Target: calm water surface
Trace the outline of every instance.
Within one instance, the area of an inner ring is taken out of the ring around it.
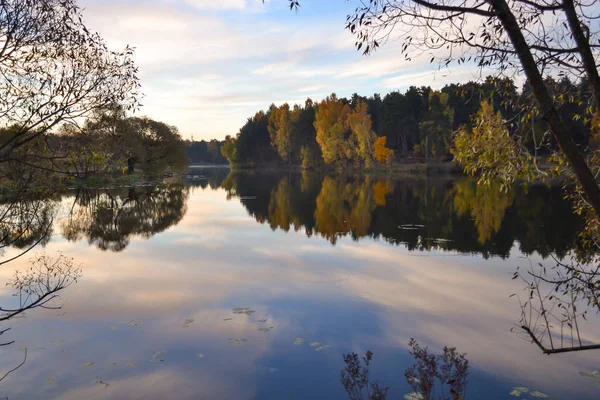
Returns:
[[[29,229],[30,243],[51,223],[51,237],[32,252],[68,255],[83,265],[83,277],[61,293],[62,310],[35,310],[20,318],[4,322],[2,328],[13,327],[2,338],[16,342],[2,348],[1,371],[8,371],[23,361],[23,347],[29,349],[26,363],[0,383],[0,398],[21,399],[346,399],[340,380],[344,353],[373,351],[372,377],[390,388],[389,399],[401,399],[410,392],[403,371],[414,362],[407,350],[410,337],[437,351],[447,345],[467,353],[470,369],[467,399],[508,399],[514,385],[545,393],[551,399],[600,399],[600,388],[578,372],[600,370],[600,350],[548,356],[512,328],[518,325],[520,310],[518,299],[509,295],[522,292],[524,283],[511,278],[517,266],[550,262],[549,255],[561,257],[573,249],[582,222],[573,217],[558,188],[537,187],[505,193],[479,188],[468,180],[390,180],[361,177],[330,177],[296,174],[229,174],[228,169],[198,170],[188,184],[163,187],[73,192],[26,202],[40,215]],[[27,269],[29,254],[0,268],[1,282],[9,281],[17,269]],[[600,319],[594,314],[582,329],[588,342],[600,343]],[[11,289],[2,286],[1,299],[4,306],[15,305]],[[16,255],[20,250],[10,247],[3,252],[3,260]]]

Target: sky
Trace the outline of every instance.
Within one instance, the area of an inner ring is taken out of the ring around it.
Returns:
[[[260,110],[266,110],[270,104],[303,103],[307,97],[319,100],[334,92],[341,97],[357,93],[367,96],[377,93],[384,94],[396,90],[403,91],[412,85],[440,88],[446,83],[468,81],[477,77],[477,71],[466,66],[441,71],[429,64],[428,54],[406,62],[400,52],[401,42],[393,38],[371,56],[363,56],[354,49],[354,36],[344,29],[346,15],[354,10],[356,1],[334,0],[303,0],[299,12],[290,11],[286,0],[227,0],[81,0],[85,21],[88,27],[102,35],[112,49],[117,50],[129,45],[136,48],[134,60],[139,67],[144,96],[139,114],[177,126],[184,139],[222,139],[228,134],[235,135],[246,120]]]

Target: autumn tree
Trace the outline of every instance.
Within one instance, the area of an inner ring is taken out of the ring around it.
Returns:
[[[374,156],[377,161],[382,165],[389,165],[392,163],[394,155],[394,151],[386,147],[387,141],[387,137],[383,136],[378,138],[374,143]]]
[[[322,151],[323,159],[325,164],[341,163],[352,158],[353,151],[352,144],[348,142],[349,134],[347,119],[351,111],[350,107],[346,104],[338,99],[336,95],[332,94],[318,104],[314,124],[316,131],[316,139]]]
[[[367,105],[365,102],[359,101],[355,106],[353,111],[348,116],[347,122],[352,134],[352,139],[351,144],[356,144],[356,157],[357,161],[363,162],[367,168],[372,167],[374,158],[373,145],[377,137],[373,130],[371,116],[367,111]]]

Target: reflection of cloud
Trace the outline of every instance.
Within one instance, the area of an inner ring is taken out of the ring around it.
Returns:
[[[125,252],[118,254],[97,251],[84,242],[68,243],[57,237],[47,246],[50,253],[60,250],[84,264],[83,279],[65,293],[65,317],[42,311],[13,325],[21,345],[48,345],[48,326],[55,329],[57,339],[65,339],[64,354],[55,349],[32,354],[31,364],[9,380],[12,393],[30,394],[33,382],[43,382],[50,376],[58,376],[63,396],[39,396],[65,399],[86,398],[140,398],[254,398],[261,381],[254,376],[270,356],[295,367],[298,353],[316,355],[309,347],[292,345],[296,335],[336,346],[327,354],[332,364],[313,362],[304,372],[317,374],[341,367],[339,353],[351,349],[373,349],[406,355],[406,344],[411,336],[436,349],[448,344],[467,354],[474,370],[521,383],[536,382],[540,390],[567,387],[574,390],[580,381],[563,378],[575,376],[580,368],[594,367],[596,352],[558,357],[543,356],[538,349],[508,331],[518,317],[518,304],[507,297],[522,287],[510,278],[518,260],[491,260],[440,252],[410,252],[390,244],[365,239],[357,243],[345,237],[334,247],[322,239],[309,239],[301,232],[274,232],[265,224],[257,224],[237,200],[224,202],[225,191],[197,190],[190,195],[187,215],[179,225],[149,240],[135,238]],[[102,366],[112,362],[138,361],[138,369],[126,370],[133,376],[122,377],[123,370],[112,372]],[[147,359],[157,350],[167,351],[164,364],[150,366]],[[257,311],[251,317],[231,314],[234,307],[250,307]],[[267,333],[257,331],[263,318],[277,328]],[[81,371],[78,366],[87,360],[97,361],[96,369]],[[107,389],[91,383],[99,378],[112,384]],[[13,270],[1,269],[0,280],[8,280]],[[232,344],[228,338],[248,339],[238,347]],[[128,319],[144,323],[139,328],[126,325]],[[187,328],[181,328],[186,317],[196,320]],[[10,266],[24,268],[27,260],[19,260]],[[598,323],[591,323],[590,332],[599,332]],[[337,369],[331,386],[339,385]],[[9,362],[19,361],[16,349]],[[207,354],[199,364],[197,353]],[[107,330],[111,326],[119,327],[115,332]]]
[[[175,396],[180,399],[213,398],[224,398],[247,399],[252,397],[249,392],[233,385],[228,385],[227,381],[216,380],[208,374],[201,376],[192,375],[180,369],[174,368],[167,368],[140,376],[135,376],[108,382],[110,386],[106,387],[100,384],[89,383],[73,389],[57,398],[61,400],[102,399],[121,399],[125,398],[133,400],[155,398],[171,398]]]

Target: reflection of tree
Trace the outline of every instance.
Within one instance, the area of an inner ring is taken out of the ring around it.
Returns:
[[[77,194],[69,217],[62,225],[62,234],[67,240],[76,241],[85,237],[90,244],[95,243],[101,250],[121,251],[127,247],[132,236],[138,236],[149,238],[180,222],[186,212],[186,205],[188,194],[187,189],[177,183],[158,187],[137,189],[139,188],[120,189],[115,191],[91,190],[80,190]]]
[[[459,216],[469,215],[474,218],[478,233],[479,242],[483,244],[489,240],[494,234],[498,232],[502,224],[507,208],[512,205],[514,198],[514,194],[512,190],[507,193],[502,191],[499,184],[485,185],[479,185],[473,180],[467,179],[463,179],[456,182],[454,186],[455,193],[454,202],[454,208]]]
[[[60,309],[61,305],[57,303],[59,296],[59,292],[72,285],[81,277],[82,268],[74,263],[73,259],[60,254],[55,258],[41,253],[30,260],[30,267],[25,271],[16,271],[13,280],[6,284],[15,290],[13,296],[18,299],[18,304],[11,308],[0,307],[0,322],[5,322],[35,308],[54,309]],[[24,365],[27,359],[27,349],[25,349],[23,362],[0,377],[0,381],[4,380],[8,375]],[[0,335],[3,335],[11,330],[11,327],[0,330]],[[15,342],[14,340],[0,344],[0,346],[7,346]]]
[[[50,240],[52,233],[53,222],[57,211],[58,200],[52,197],[37,196],[30,193],[19,193],[10,197],[0,200],[0,250],[12,247],[22,250],[20,254],[9,259],[1,261],[0,265],[5,264],[23,255],[39,245],[45,246]]]
[[[413,392],[405,395],[404,399],[415,400],[429,400],[440,399],[455,400],[464,399],[466,394],[467,380],[469,374],[466,354],[457,352],[456,348],[446,346],[441,354],[431,353],[427,347],[422,348],[415,339],[411,339],[408,345],[411,349],[410,354],[415,360],[414,364],[407,368],[404,375]],[[341,380],[350,400],[386,400],[390,388],[381,386],[378,381],[372,382],[370,375],[370,368],[374,353],[368,351],[361,361],[356,352],[344,356],[344,362],[346,366],[341,372]],[[440,396],[435,396],[438,391]]]
[[[303,227],[308,237],[318,234],[335,244],[340,236],[350,235],[356,240],[364,237],[381,238],[390,243],[404,246],[410,250],[444,250],[480,254],[484,257],[497,256],[508,257],[516,241],[524,254],[538,253],[545,257],[554,254],[563,256],[579,245],[577,235],[582,226],[581,219],[572,213],[569,202],[565,200],[559,188],[532,185],[527,192],[518,186],[507,193],[497,192],[494,187],[478,187],[474,181],[467,180],[453,181],[435,179],[411,180],[379,180],[365,176],[324,176],[313,173],[295,174],[261,173],[233,171],[222,183],[229,199],[239,198],[248,213],[260,223],[267,223],[272,229],[299,230]]]
[[[524,334],[524,338],[536,344],[544,354],[554,354],[586,350],[600,349],[600,345],[587,341],[583,330],[587,321],[588,311],[600,312],[600,267],[597,262],[593,263],[584,263],[574,257],[566,261],[555,260],[555,267],[548,269],[541,264],[537,267],[530,264],[529,269],[522,273],[519,269],[514,275],[514,279],[519,277],[526,283],[524,299],[520,295],[521,315],[517,329]]]

